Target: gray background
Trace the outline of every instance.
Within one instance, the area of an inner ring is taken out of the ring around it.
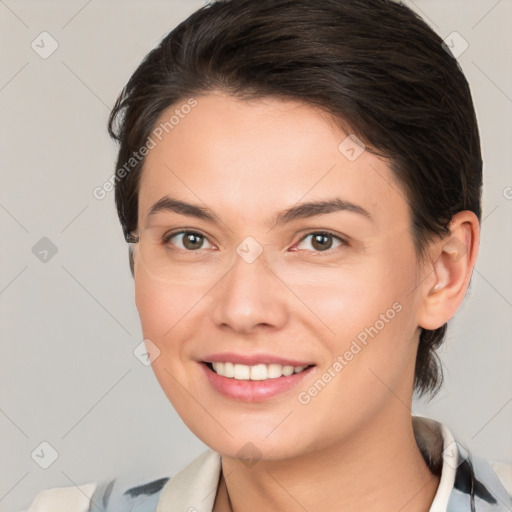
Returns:
[[[121,89],[146,53],[177,24],[205,2],[199,1],[28,1],[0,0],[1,37],[0,98],[1,117],[0,150],[2,185],[0,190],[1,252],[0,278],[1,366],[0,420],[1,444],[0,512],[27,507],[38,490],[48,487],[73,485],[129,474],[140,484],[150,477],[171,476],[207,448],[184,425],[163,394],[151,370],[132,354],[142,339],[127,259],[127,251],[115,213],[112,192],[100,202],[91,193],[114,172],[115,147],[106,134],[107,115]],[[456,30],[470,46],[457,58],[470,82],[480,124],[485,165],[482,237],[479,257],[468,298],[450,325],[448,339],[441,351],[446,377],[445,387],[430,404],[415,403],[412,411],[444,421],[460,441],[475,453],[492,460],[512,460],[512,346],[511,339],[512,317],[512,198],[512,64],[511,1],[416,0],[404,2],[420,13],[444,39]],[[60,46],[45,60],[30,45],[44,31],[48,31]],[[35,449],[42,464],[52,451],[39,446],[44,440],[58,452],[58,459],[45,470],[31,456]],[[49,248],[46,236],[57,249],[56,254],[39,252]],[[458,50],[463,46],[451,36]]]

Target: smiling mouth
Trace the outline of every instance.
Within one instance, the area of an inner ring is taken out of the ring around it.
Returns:
[[[227,362],[205,362],[203,363],[212,371],[218,375],[234,380],[257,381],[276,379],[281,377],[285,377],[302,372],[316,365],[297,366],[274,364],[257,364],[252,366]]]

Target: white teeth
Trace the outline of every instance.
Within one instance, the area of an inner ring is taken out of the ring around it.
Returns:
[[[238,380],[249,380],[250,378],[250,367],[245,365],[238,364],[234,364],[234,378]],[[223,370],[221,367],[220,369],[221,373]]]
[[[306,366],[299,366],[295,367],[290,365],[270,364],[258,364],[253,366],[249,366],[241,364],[236,364],[229,362],[215,362],[211,364],[216,373],[227,378],[233,378],[237,380],[264,380],[276,378],[283,376],[288,376],[303,371]]]
[[[286,376],[292,375],[294,372],[294,367],[292,366],[283,366],[282,373]]]
[[[259,365],[251,366],[250,369],[250,380],[266,380],[268,377],[268,373],[267,366],[264,364],[257,364]]]
[[[282,366],[279,364],[269,364],[267,367],[267,377],[270,378],[276,378],[281,377],[282,373]]]
[[[233,378],[234,376],[234,367],[233,363],[227,362],[224,363],[223,375],[226,377]]]

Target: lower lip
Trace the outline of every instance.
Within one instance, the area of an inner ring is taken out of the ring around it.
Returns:
[[[263,380],[240,380],[229,378],[219,375],[209,368],[206,363],[200,363],[204,373],[214,389],[225,396],[234,399],[250,402],[260,402],[274,397],[291,389],[298,384],[316,368],[312,366],[299,373],[295,373],[289,376],[284,376],[276,378]]]

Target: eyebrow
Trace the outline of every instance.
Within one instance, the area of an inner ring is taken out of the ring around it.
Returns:
[[[354,203],[338,198],[324,201],[302,203],[280,212],[272,219],[272,224],[276,226],[288,223],[294,220],[307,218],[342,211],[346,211],[359,214],[373,221],[369,212],[362,207]],[[151,207],[147,218],[162,211],[169,211],[214,223],[220,223],[220,219],[208,208],[196,205],[172,198],[168,196],[164,196]]]

